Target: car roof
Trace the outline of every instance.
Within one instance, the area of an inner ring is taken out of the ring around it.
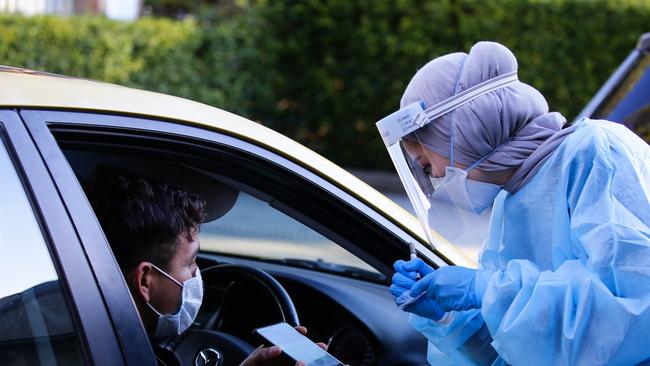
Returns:
[[[16,108],[38,108],[108,112],[175,120],[215,130],[228,135],[234,136],[264,147],[292,160],[332,182],[370,206],[391,217],[406,230],[426,241],[423,230],[415,218],[391,200],[348,172],[313,151],[291,139],[260,124],[221,109],[183,98],[96,81],[7,66],[0,66],[0,106]],[[455,264],[471,265],[475,264],[453,246],[444,243],[437,249]]]

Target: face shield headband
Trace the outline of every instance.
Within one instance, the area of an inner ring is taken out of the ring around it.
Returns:
[[[428,124],[485,94],[518,82],[517,72],[513,71],[485,81],[459,93],[425,110],[424,102],[414,102],[380,120],[376,124],[407,194],[431,244],[435,247],[432,233],[428,229],[427,198],[432,194],[434,189],[429,178],[416,163],[407,154],[402,143],[404,137],[424,127]]]

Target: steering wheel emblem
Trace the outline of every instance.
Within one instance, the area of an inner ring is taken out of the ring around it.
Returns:
[[[223,357],[221,353],[217,350],[213,348],[204,348],[195,356],[194,365],[197,366],[221,366],[223,363]]]

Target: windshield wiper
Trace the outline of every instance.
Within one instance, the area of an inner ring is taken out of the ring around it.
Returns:
[[[386,276],[380,273],[362,269],[356,267],[323,261],[322,259],[312,260],[296,258],[286,258],[282,259],[266,259],[266,261],[297,267],[337,274],[360,279],[382,282],[386,282]]]

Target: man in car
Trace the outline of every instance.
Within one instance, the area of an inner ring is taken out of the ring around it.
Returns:
[[[179,335],[191,326],[201,305],[203,294],[203,285],[196,259],[200,246],[198,238],[199,228],[205,217],[205,203],[197,196],[180,187],[153,183],[128,172],[107,167],[100,167],[87,188],[89,198],[126,280],[143,323],[154,345],[166,337]],[[258,348],[241,363],[247,366],[280,364],[281,347]],[[171,361],[163,359],[171,356],[166,354],[157,354],[158,362],[164,364]],[[296,327],[301,333],[306,333],[305,327]]]

